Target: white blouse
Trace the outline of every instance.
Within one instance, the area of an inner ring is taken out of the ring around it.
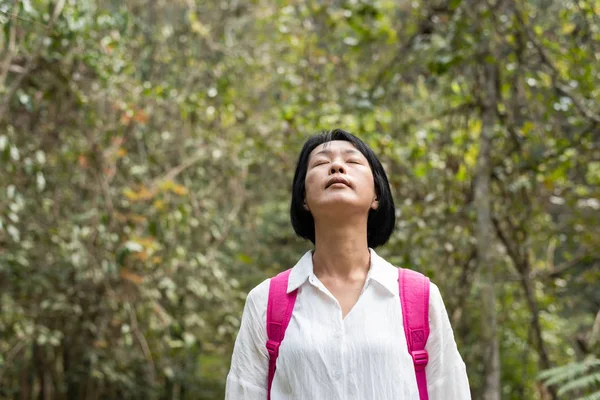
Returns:
[[[271,400],[337,400],[418,400],[419,396],[412,359],[408,352],[403,326],[397,279],[399,270],[370,249],[371,263],[365,283],[357,302],[343,320],[339,302],[313,273],[312,250],[305,253],[290,273],[287,292],[299,288],[292,317],[279,350],[271,393]],[[247,298],[226,384],[226,400],[266,400],[268,361],[266,323],[266,313],[270,279],[267,279],[250,291]],[[447,313],[438,288],[431,283],[429,304],[430,334],[426,346],[429,356],[426,372],[430,400],[456,400],[471,399],[465,365],[457,349]]]

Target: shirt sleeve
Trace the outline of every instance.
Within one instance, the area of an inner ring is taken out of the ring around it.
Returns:
[[[444,399],[467,400],[471,399],[469,384],[465,365],[457,348],[447,312],[442,299],[439,289],[435,284],[431,283],[430,288],[430,304],[429,308],[430,334],[426,346],[429,357],[429,361],[426,367],[427,385],[430,400],[440,400]]]
[[[266,347],[267,336],[266,329],[266,310],[269,286],[269,278],[250,291],[247,297],[241,320],[240,329],[234,345],[230,369],[226,381],[225,400],[263,400],[267,398],[267,388],[269,356]]]

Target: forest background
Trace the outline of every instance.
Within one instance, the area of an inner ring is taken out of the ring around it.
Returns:
[[[294,237],[288,213],[295,160],[306,137],[322,129],[342,128],[358,135],[375,150],[387,170],[397,207],[397,226],[392,239],[377,252],[394,264],[425,272],[441,289],[468,372],[474,399],[600,399],[600,134],[600,0],[426,0],[418,1],[168,0],[0,0],[0,399],[220,399],[246,294],[262,280],[294,265],[311,244]]]

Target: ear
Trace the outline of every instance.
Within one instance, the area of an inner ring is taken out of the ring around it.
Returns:
[[[307,200],[304,200],[303,207],[305,210],[310,211],[310,210],[306,201]]]
[[[377,197],[375,197],[371,205],[371,208],[375,210],[377,210],[379,206],[379,202]]]

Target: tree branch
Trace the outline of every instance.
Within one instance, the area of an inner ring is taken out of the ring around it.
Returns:
[[[41,53],[43,48],[43,44],[42,40],[38,39],[38,43],[35,51],[32,56],[30,56],[23,68],[22,72],[15,80],[0,104],[0,121],[4,120],[4,118],[8,110],[10,100],[13,98],[21,83],[31,72],[34,68]],[[58,0],[55,6],[50,20],[47,26],[48,31],[52,31],[52,30],[66,3],[66,0]],[[10,66],[10,61],[7,65]],[[2,77],[4,80],[5,76]]]
[[[553,86],[564,96],[570,98],[575,106],[583,116],[597,124],[600,123],[600,115],[593,112],[585,105],[583,100],[579,98],[576,94],[572,93],[568,86],[560,82],[560,73],[550,58],[546,51],[537,40],[534,34],[526,23],[522,15],[523,11],[519,7],[519,6],[515,0],[515,14],[529,40],[540,55],[542,62],[550,69]]]
[[[7,52],[6,59],[4,60],[4,64],[0,73],[0,87],[4,87],[6,82],[6,78],[10,69],[11,63],[16,52],[16,48],[15,44],[16,38],[16,23],[20,1],[21,0],[16,0],[11,12],[11,24],[9,32],[9,36]]]
[[[451,16],[455,13],[457,8],[453,10],[450,8],[448,2],[438,7],[434,7],[429,11],[428,15],[419,22],[417,31],[407,39],[396,52],[396,55],[387,63],[379,71],[375,76],[373,83],[368,91],[368,98],[372,100],[374,92],[381,84],[386,74],[391,70],[393,66],[406,56],[406,52],[411,48],[418,37],[427,34],[431,34],[434,28],[433,27],[432,18],[437,15],[447,13]]]

